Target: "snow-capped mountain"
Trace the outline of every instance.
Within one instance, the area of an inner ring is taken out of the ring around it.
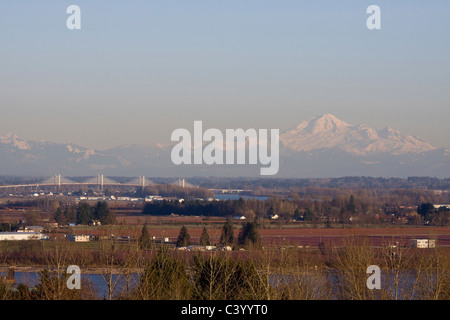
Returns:
[[[55,172],[70,171],[75,171],[84,167],[89,168],[93,168],[97,166],[100,168],[109,162],[105,156],[94,150],[78,146],[74,144],[62,144],[45,141],[34,141],[21,139],[15,135],[10,134],[0,137],[0,174],[29,175],[51,175]]]
[[[276,177],[309,178],[355,176],[395,177],[424,176],[450,177],[450,150],[433,146],[425,140],[388,128],[376,130],[364,124],[353,125],[341,120],[330,114],[325,114],[304,122],[280,134],[280,168]],[[0,175],[28,175],[51,176],[58,173],[68,176],[82,176],[102,174],[116,176],[136,176],[145,175],[149,177],[200,176],[259,176],[261,165],[188,165],[174,166],[171,161],[172,145],[155,144],[143,145],[129,144],[101,151],[82,147],[74,144],[64,144],[45,141],[28,141],[13,135],[0,136]]]
[[[364,124],[354,125],[349,124],[341,120],[330,114],[325,114],[310,120],[302,122],[297,126],[288,130],[280,135],[280,140],[283,144],[287,148],[298,152],[325,149],[337,148],[358,156],[367,156],[386,153],[398,156],[409,153],[420,153],[437,149],[428,142],[419,138],[405,134],[387,127],[382,130],[378,131]]]
[[[398,131],[387,127],[381,130],[376,130],[365,124],[353,125],[341,120],[330,114],[324,114],[310,120],[301,122],[299,125],[287,130],[280,135],[280,144],[282,145],[280,165],[280,175],[286,176],[315,178],[320,177],[364,176],[389,177],[426,176],[446,177],[450,176],[450,150],[443,148],[437,148],[421,138],[404,134]]]
[[[155,167],[166,173],[164,168],[170,160],[170,149],[161,145],[127,145],[105,150],[96,150],[87,148],[74,144],[67,144],[44,141],[35,141],[22,139],[12,134],[0,136],[0,175],[18,175],[51,176],[57,173],[74,176],[94,175],[101,173],[118,176],[123,175],[134,175],[145,174],[150,168]],[[151,170],[153,174],[157,175],[157,170]]]
[[[21,150],[26,150],[30,149],[30,146],[26,140],[21,139],[15,135],[11,134],[8,134],[4,136],[0,136],[0,144],[4,144],[4,145],[8,144],[13,147],[15,147]]]

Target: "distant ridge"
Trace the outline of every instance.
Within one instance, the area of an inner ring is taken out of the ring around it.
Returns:
[[[436,148],[423,139],[386,127],[380,130],[374,129],[365,124],[352,125],[331,114],[324,114],[298,124],[280,134],[280,171],[275,177],[312,178],[355,176],[394,177],[427,176],[445,178],[450,176],[450,149]],[[241,165],[188,165],[176,166],[172,164],[170,155],[173,146],[161,143],[144,145],[132,144],[120,146],[106,150],[95,150],[72,144],[65,144],[42,141],[25,140],[11,134],[0,137],[0,175],[39,176],[51,176],[56,173],[66,176],[94,176],[101,174],[112,176],[126,176],[181,177],[202,176],[255,177],[259,176],[259,166]]]

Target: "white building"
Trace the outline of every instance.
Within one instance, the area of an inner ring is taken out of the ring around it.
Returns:
[[[156,195],[148,195],[150,196],[146,196],[144,200],[147,202],[155,201],[160,200],[162,200],[162,196]]]
[[[37,233],[43,232],[44,228],[41,226],[22,226],[17,229],[17,232],[39,232]]]
[[[448,209],[450,209],[450,204],[435,204],[433,205],[435,209],[439,209],[440,207],[444,207]]]
[[[88,225],[93,226],[101,226],[101,222],[98,220],[90,220],[88,224]]]
[[[65,236],[69,241],[76,242],[89,242],[90,240],[90,235],[76,234],[69,234]]]
[[[211,251],[216,250],[216,246],[205,246],[195,245],[191,245],[187,247],[183,247],[188,251]]]
[[[411,246],[415,248],[435,248],[435,240],[423,239],[413,239],[411,242]]]
[[[39,232],[0,232],[0,241],[3,240],[48,240],[49,238],[48,236]]]

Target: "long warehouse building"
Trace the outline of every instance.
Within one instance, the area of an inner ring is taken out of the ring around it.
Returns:
[[[0,241],[3,240],[48,240],[49,238],[48,236],[42,233],[38,232],[0,232]]]

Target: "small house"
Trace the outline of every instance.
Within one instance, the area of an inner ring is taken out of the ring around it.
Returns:
[[[411,247],[416,248],[435,248],[436,244],[435,245],[435,240],[425,239],[413,239],[411,242]]]
[[[90,235],[76,234],[69,234],[65,236],[69,241],[74,242],[89,242],[91,237]]]

